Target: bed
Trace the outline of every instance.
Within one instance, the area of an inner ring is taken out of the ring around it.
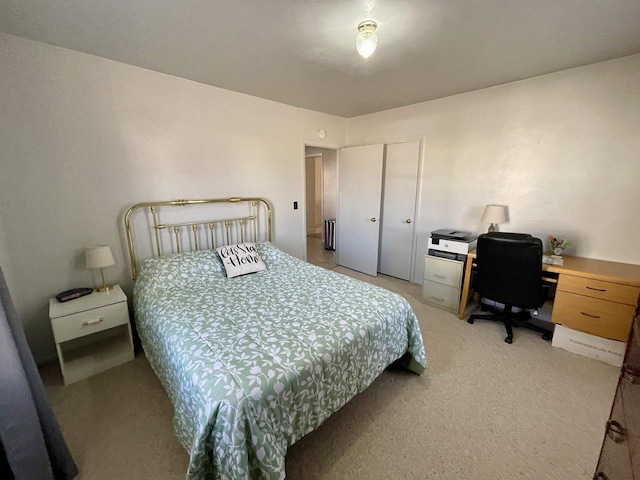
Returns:
[[[426,365],[424,346],[416,317],[407,301],[399,295],[340,274],[311,265],[287,254],[273,245],[269,227],[266,241],[251,237],[268,270],[228,279],[216,250],[202,248],[202,239],[190,242],[200,244],[196,251],[184,251],[177,232],[173,253],[147,259],[141,269],[131,266],[135,276],[134,303],[137,329],[150,364],[165,388],[174,407],[174,431],[191,456],[186,479],[239,479],[250,478],[281,479],[285,477],[285,456],[288,447],[323,423],[327,418],[372,383],[389,364],[399,361],[411,371],[421,375]],[[223,241],[245,240],[246,223],[235,229],[221,220]],[[210,247],[215,247],[215,220],[198,223],[211,237]],[[156,212],[151,212],[155,232],[166,230],[175,233],[174,225],[159,223]],[[199,229],[191,221],[181,224],[191,235]],[[125,222],[131,251],[132,240],[129,222]],[[254,209],[242,219],[255,217],[252,221],[259,223]]]

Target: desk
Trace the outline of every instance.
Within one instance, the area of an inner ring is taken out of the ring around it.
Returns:
[[[631,327],[634,315],[640,299],[640,265],[636,265],[570,256],[563,256],[563,266],[543,264],[542,270],[555,275],[548,280],[558,282],[552,314],[552,321],[574,329],[602,337],[626,341]],[[459,312],[459,319],[464,319],[471,288],[471,274],[476,258],[476,250],[468,253],[465,268]]]

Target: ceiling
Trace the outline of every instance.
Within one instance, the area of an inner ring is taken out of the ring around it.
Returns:
[[[255,96],[344,117],[351,117],[473,90],[640,52],[640,0],[213,0],[0,0],[0,31]],[[378,22],[378,50],[368,59],[361,59],[354,48],[357,23],[370,18]]]

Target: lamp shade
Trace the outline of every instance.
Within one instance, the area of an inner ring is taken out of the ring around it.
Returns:
[[[506,215],[507,207],[503,205],[486,205],[483,214],[481,218],[481,222],[485,223],[496,224],[502,224],[506,222]]]
[[[102,268],[114,265],[114,259],[111,251],[109,245],[103,245],[101,246],[93,247],[86,249],[86,268],[93,269]]]

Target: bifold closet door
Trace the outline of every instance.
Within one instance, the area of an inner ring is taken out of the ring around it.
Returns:
[[[378,271],[379,237],[384,144],[344,148],[340,150],[338,165],[339,184],[338,189],[338,203],[336,227],[337,232],[336,261],[339,265],[376,277]]]
[[[380,247],[379,272],[394,277],[410,281],[413,254],[414,222],[418,177],[419,155],[419,141],[410,143],[390,144],[386,146],[386,150],[383,189],[383,200]]]

